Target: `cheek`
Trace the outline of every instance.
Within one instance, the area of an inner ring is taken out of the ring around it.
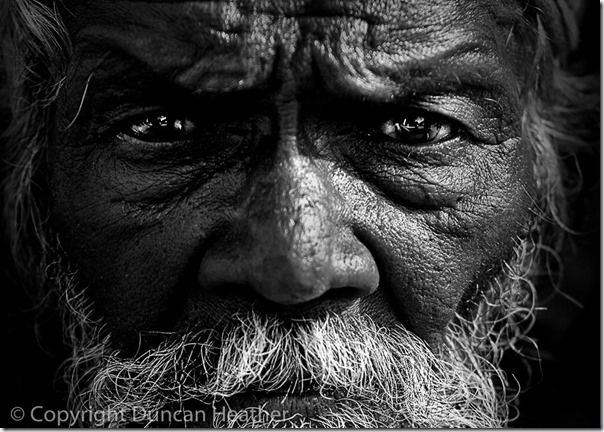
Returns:
[[[473,292],[487,275],[500,268],[504,260],[509,259],[513,250],[515,238],[523,235],[529,218],[533,192],[531,162],[529,148],[515,139],[496,146],[468,145],[461,151],[419,160],[405,168],[385,162],[378,162],[374,171],[380,178],[367,182],[347,182],[356,186],[347,188],[349,196],[356,196],[359,204],[354,207],[357,229],[370,245],[380,267],[381,286],[389,297],[401,321],[427,340],[435,340],[458,310],[462,297]],[[382,191],[394,191],[376,194],[374,184]]]
[[[84,159],[67,150],[55,155],[52,165],[51,178],[53,225],[58,229],[63,247],[78,269],[78,278],[95,304],[95,312],[102,317],[114,335],[123,337],[125,347],[139,330],[162,329],[171,328],[178,319],[189,290],[195,285],[200,246],[214,227],[230,215],[229,201],[240,180],[235,169],[218,176],[201,180],[199,175],[193,175],[193,167],[182,167],[171,169],[135,169],[113,158],[97,156],[93,152]]]

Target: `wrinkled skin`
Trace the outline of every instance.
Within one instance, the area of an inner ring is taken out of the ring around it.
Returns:
[[[255,308],[288,316],[365,311],[382,324],[399,321],[433,345],[445,327],[486,278],[498,270],[526,225],[533,191],[531,151],[520,138],[521,88],[525,85],[518,44],[508,38],[513,22],[497,2],[453,1],[373,1],[249,0],[236,2],[67,2],[71,13],[63,13],[73,41],[74,53],[59,101],[55,143],[49,151],[52,221],[104,321],[112,332],[114,344],[128,350],[135,349],[140,331],[180,329],[195,324],[213,328],[237,310]],[[437,142],[418,144],[380,134],[380,125],[397,119],[411,106],[439,115],[453,125],[451,134]],[[127,133],[148,114],[176,111],[196,124],[196,132],[183,139],[170,137],[156,144]]]

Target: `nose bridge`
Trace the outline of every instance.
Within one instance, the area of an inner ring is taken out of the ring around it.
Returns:
[[[271,151],[262,161],[256,162],[241,193],[237,215],[230,223],[230,228],[207,249],[200,266],[199,275],[200,286],[207,290],[220,291],[220,287],[232,285],[252,288],[259,296],[281,305],[302,304],[321,297],[330,290],[337,291],[344,297],[359,298],[377,289],[379,275],[371,254],[355,237],[342,214],[343,200],[332,183],[330,173],[322,160],[314,159],[310,143],[303,141],[297,123],[297,105],[287,102],[278,107],[279,125],[277,137],[265,150]]]
[[[291,270],[283,274],[293,273],[302,280],[313,280],[315,284],[329,282],[321,280],[321,275],[327,275],[323,268],[331,264],[333,246],[332,241],[336,236],[338,199],[320,167],[308,156],[301,155],[293,138],[289,137],[286,142],[282,142],[272,163],[260,172],[242,206],[242,217],[248,236],[249,250],[252,255],[250,262],[254,263],[254,272],[265,274],[267,266],[284,266]]]
[[[299,122],[298,84],[290,68],[283,68],[283,82],[275,101],[278,127],[276,133],[276,145],[273,156],[256,171],[257,178],[250,181],[250,191],[243,206],[243,213],[251,235],[255,238],[269,241],[272,250],[291,259],[309,260],[313,254],[330,248],[329,237],[334,235],[336,211],[338,207],[338,198],[333,187],[330,186],[327,174],[313,158],[311,149],[306,148]]]
[[[252,188],[243,206],[244,212],[247,217],[263,226],[269,223],[276,223],[287,232],[291,233],[308,229],[313,230],[324,226],[319,223],[321,216],[335,216],[336,205],[333,194],[333,188],[330,188],[320,169],[310,157],[301,155],[296,149],[288,149],[279,150],[275,161],[268,167],[262,170],[257,180],[253,181]]]

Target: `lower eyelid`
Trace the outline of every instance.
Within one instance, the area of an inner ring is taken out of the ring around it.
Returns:
[[[122,132],[123,133],[118,133],[115,137],[119,142],[123,143],[128,146],[135,146],[139,148],[144,147],[148,149],[157,149],[155,150],[173,148],[180,144],[184,142],[183,140],[179,141],[162,141],[144,140]]]
[[[464,134],[453,134],[453,135],[424,144],[408,144],[403,141],[389,139],[382,137],[369,138],[365,137],[362,145],[368,149],[371,154],[366,154],[367,157],[374,158],[384,158],[389,160],[395,164],[405,164],[410,160],[420,155],[424,155],[429,158],[431,154],[435,155],[450,151],[457,147],[467,145],[470,141]]]

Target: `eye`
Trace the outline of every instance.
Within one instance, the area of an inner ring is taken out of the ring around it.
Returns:
[[[194,122],[185,116],[162,113],[142,116],[128,123],[123,132],[142,141],[155,142],[165,142],[182,141],[190,138],[196,131],[196,126]]]
[[[425,145],[434,144],[446,139],[451,138],[454,134],[454,128],[453,124],[440,116],[422,112],[410,112],[388,120],[382,123],[379,128],[379,133],[391,139],[399,141],[411,145]]]

